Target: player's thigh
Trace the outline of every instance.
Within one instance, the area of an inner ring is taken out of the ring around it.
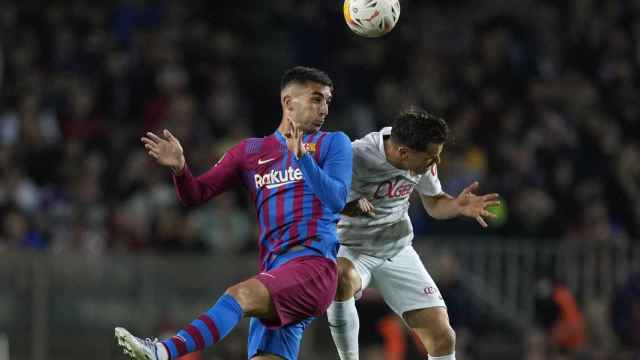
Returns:
[[[250,323],[248,345],[248,359],[278,359],[293,360],[297,359],[302,338],[304,331],[308,326],[312,322],[313,318],[308,318],[298,322],[289,325],[276,328],[269,328],[265,326],[263,322],[256,318],[251,318]]]
[[[341,246],[338,252],[339,266],[341,262],[345,265],[345,261],[349,262],[345,266],[351,265],[356,274],[350,272],[351,278],[358,277],[355,280],[355,290],[354,294],[356,298],[360,297],[363,290],[367,288],[372,278],[372,271],[383,262],[383,260],[367,255],[358,252],[345,246]]]
[[[405,312],[418,309],[438,307],[446,307],[444,300],[440,293],[438,288],[434,281],[428,272],[419,256],[411,246],[408,246],[395,256],[387,261],[381,266],[375,269],[373,273],[376,282],[376,286],[386,302],[395,313],[402,316]]]

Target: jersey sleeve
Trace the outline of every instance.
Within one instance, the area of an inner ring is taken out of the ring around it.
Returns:
[[[317,197],[320,199],[324,206],[328,207],[332,212],[337,213],[343,209],[346,203],[351,185],[352,167],[352,152],[351,143],[348,137],[342,131],[331,135],[331,142],[328,146],[327,154],[325,158],[323,168],[320,167],[309,153],[302,156],[298,161],[304,177]]]
[[[213,197],[233,187],[237,184],[241,182],[241,163],[243,147],[243,142],[235,146],[222,156],[220,160],[210,169],[200,176],[194,177],[189,168],[185,166],[184,172],[180,175],[173,175],[173,180],[177,195],[182,204],[186,206],[196,206],[206,202]]]
[[[421,178],[415,188],[418,192],[424,195],[429,196],[434,196],[439,195],[444,193],[439,179],[437,169],[437,165],[434,164]]]
[[[351,190],[349,193],[347,203],[367,196],[364,192],[365,186],[365,177],[368,172],[366,165],[366,158],[365,153],[367,147],[363,140],[360,139],[353,142],[352,145],[353,157]]]

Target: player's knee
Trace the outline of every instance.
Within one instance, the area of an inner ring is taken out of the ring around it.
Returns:
[[[434,350],[440,353],[450,353],[455,350],[456,336],[454,329],[448,324],[444,324],[437,327],[430,332],[431,342],[435,348]]]
[[[339,259],[338,264],[338,282],[337,287],[336,300],[342,301],[351,298],[360,287],[360,278],[357,272],[351,263],[347,261],[340,261],[343,259]]]
[[[243,310],[243,311],[247,311],[250,306],[249,302],[251,301],[251,291],[240,283],[241,284],[236,284],[226,289],[225,293],[233,297],[238,303]]]
[[[225,293],[233,297],[238,303],[242,309],[245,314],[251,314],[262,309],[263,308],[262,303],[263,303],[261,293],[255,289],[250,281],[246,281],[234,285],[228,288]]]

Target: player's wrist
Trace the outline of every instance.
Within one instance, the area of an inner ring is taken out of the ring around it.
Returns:
[[[186,166],[186,160],[183,154],[181,157],[181,158],[176,165],[172,166],[171,167],[172,170],[175,176],[181,176],[184,172],[184,170]]]

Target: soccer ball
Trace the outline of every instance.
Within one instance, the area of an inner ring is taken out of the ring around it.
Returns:
[[[350,29],[358,35],[365,37],[372,38],[383,36],[392,30],[398,21],[400,14],[400,5],[399,0],[345,0],[343,6],[343,11],[346,22]]]

